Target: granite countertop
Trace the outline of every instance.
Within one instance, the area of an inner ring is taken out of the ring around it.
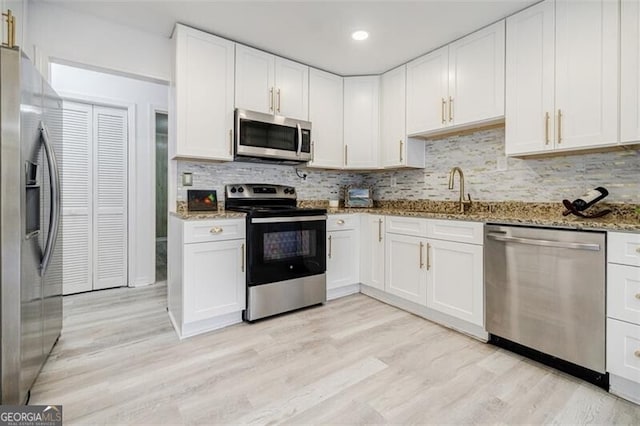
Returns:
[[[488,223],[534,225],[574,229],[640,232],[640,215],[637,211],[637,205],[616,204],[602,205],[601,209],[608,208],[612,210],[610,214],[604,217],[596,219],[584,219],[573,216],[563,216],[564,207],[559,203],[540,203],[500,202],[490,203],[482,202],[474,203],[469,211],[463,214],[459,213],[456,202],[412,201],[395,201],[379,202],[377,206],[368,209],[352,208],[327,208],[329,214],[369,213],[382,215],[403,216],[437,219],[474,221]]]
[[[474,202],[465,214],[459,213],[457,201],[408,200],[376,201],[374,208],[329,208],[327,200],[299,200],[299,207],[327,208],[328,214],[343,214],[366,213],[383,215],[417,217],[436,219],[476,221],[478,222],[546,226],[573,229],[598,230],[634,232],[640,232],[640,206],[633,204],[610,204],[600,203],[596,209],[610,208],[613,212],[604,217],[596,219],[584,219],[573,216],[562,216],[564,209],[561,203],[496,202]],[[186,210],[186,203],[178,202],[177,211],[169,214],[184,220],[231,219],[246,218],[244,213],[225,210],[221,202],[217,211],[207,212],[190,212]]]

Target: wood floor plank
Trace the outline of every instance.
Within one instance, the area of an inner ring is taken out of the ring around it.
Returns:
[[[242,324],[180,341],[171,327],[166,311],[166,286],[160,285],[143,288],[117,289],[65,297],[63,333],[32,390],[31,404],[64,404],[65,424],[230,424],[247,423],[330,424],[435,423],[476,424],[481,423],[640,424],[640,408],[580,380],[494,346],[483,343],[358,293],[316,307],[250,324]]]

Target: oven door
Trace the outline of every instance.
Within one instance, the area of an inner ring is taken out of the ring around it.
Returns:
[[[236,110],[236,155],[243,156],[290,160],[303,162],[312,160],[311,149],[311,123],[278,116],[243,110]]]
[[[247,228],[248,252],[247,286],[253,286],[321,274],[326,271],[326,215],[314,216],[251,218]]]

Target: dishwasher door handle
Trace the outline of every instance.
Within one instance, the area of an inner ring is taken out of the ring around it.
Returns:
[[[600,245],[598,244],[579,243],[563,242],[548,240],[533,239],[507,236],[495,233],[488,233],[487,238],[503,242],[511,242],[523,244],[547,247],[583,250],[596,251],[600,251]]]

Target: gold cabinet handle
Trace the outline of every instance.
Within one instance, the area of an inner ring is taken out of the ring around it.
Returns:
[[[453,120],[453,103],[454,101],[452,97],[450,95],[449,97],[449,121],[452,122]]]
[[[399,143],[399,155],[400,163],[404,162],[403,161],[403,140],[400,140]]]
[[[348,145],[345,145],[344,152],[344,163],[346,167],[348,164]]]
[[[337,219],[337,224],[340,225],[344,225],[345,221],[341,219],[339,219],[338,221]]]
[[[445,112],[446,106],[446,102],[445,98],[441,98],[441,120],[442,124],[446,124]]]
[[[423,269],[424,265],[423,258],[423,248],[424,246],[423,242],[420,242],[419,247],[419,268],[422,269]]]
[[[331,259],[332,257],[332,237],[330,234],[328,238],[329,245],[328,254],[328,258]]]
[[[562,141],[562,113],[560,109],[558,109],[558,143],[559,145]]]
[[[640,253],[640,246],[636,248],[635,251],[638,253]]]
[[[232,155],[233,153],[233,129],[230,129],[229,132],[229,154]]]
[[[640,350],[636,350],[634,353],[635,356],[640,358]]]
[[[223,232],[223,228],[219,227],[214,227],[210,229],[210,233],[213,234],[219,234]]]
[[[280,113],[281,111],[281,90],[279,87],[277,90],[277,112]]]
[[[431,265],[430,262],[430,247],[431,247],[429,243],[427,243],[426,252],[427,256],[426,257],[427,261],[427,265],[426,266],[427,270],[430,270]]]
[[[379,219],[378,222],[378,241],[381,242],[382,240],[382,219]]]
[[[545,115],[545,145],[548,145],[550,141],[549,134],[549,126],[550,116],[549,112],[546,112]]]
[[[15,47],[15,32],[16,24],[15,17],[9,8],[6,13],[2,13],[2,16],[6,18],[7,28],[7,41],[1,44],[4,46],[11,48]]]
[[[636,293],[635,296],[635,298],[640,300],[640,293]]]
[[[273,111],[274,107],[274,89],[272,86],[270,89],[270,93],[269,98],[270,96],[270,102],[269,107],[270,111]]]
[[[241,253],[242,251],[241,258],[241,271],[244,272],[245,272],[245,244],[243,243],[241,247]]]

